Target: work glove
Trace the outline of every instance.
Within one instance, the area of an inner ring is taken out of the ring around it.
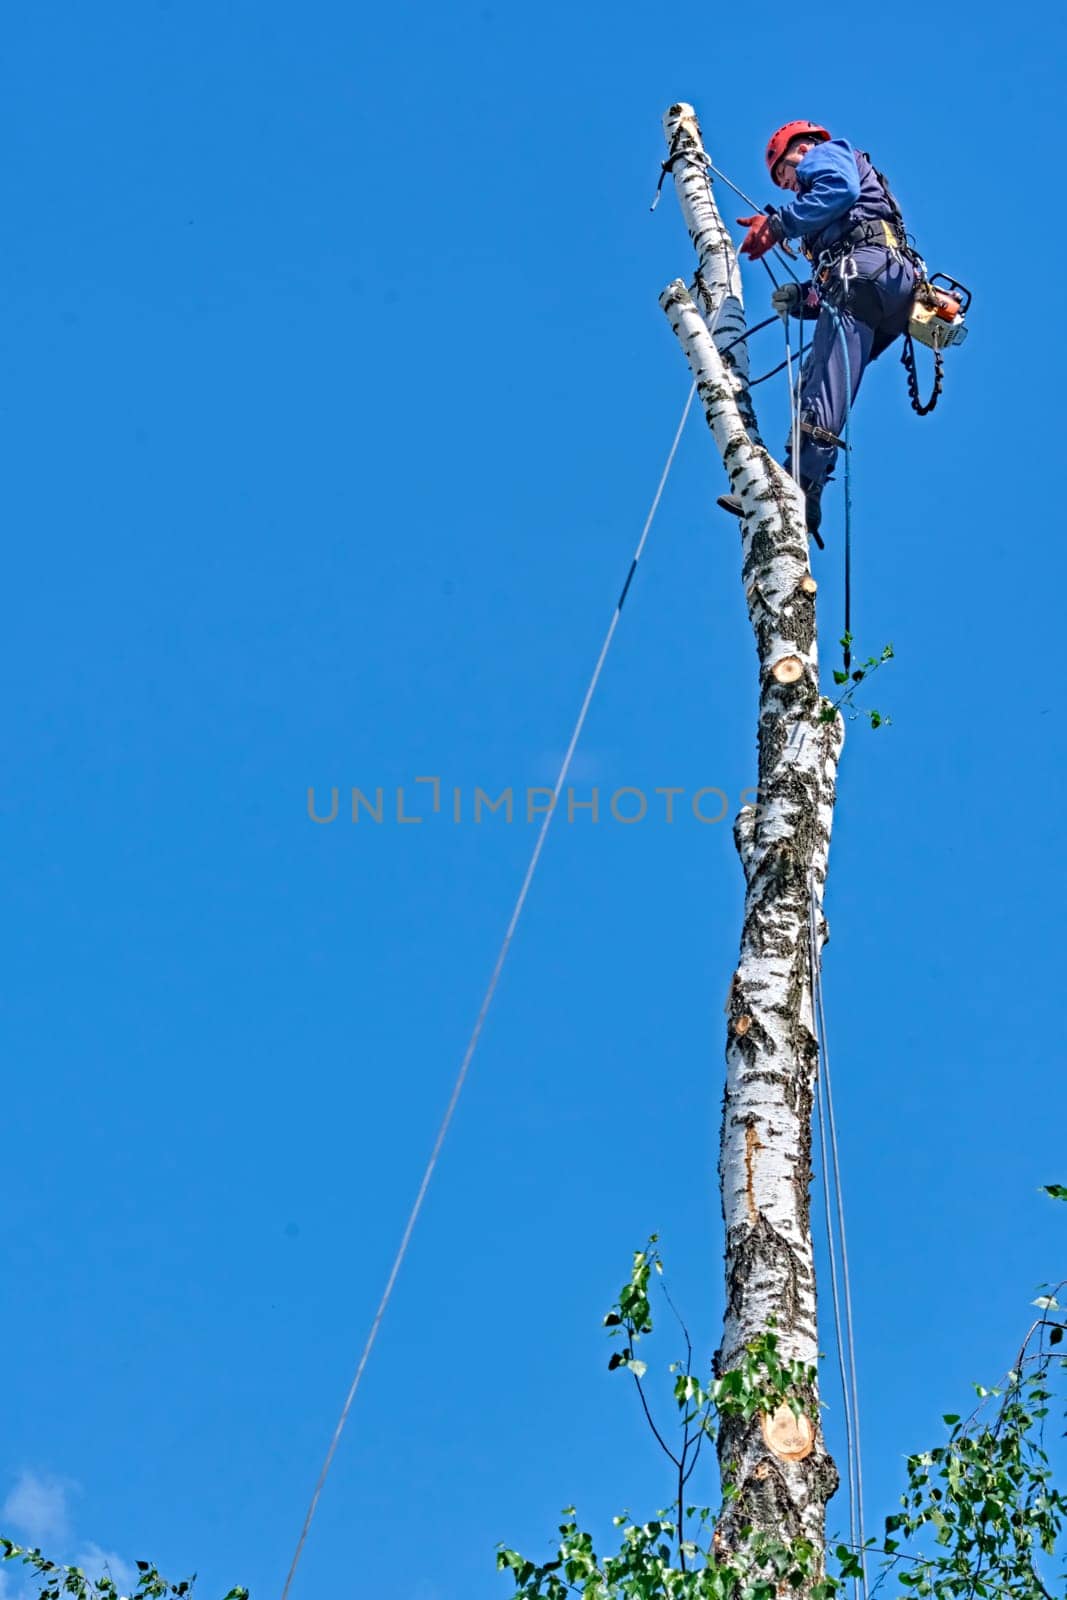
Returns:
[[[789,282],[775,289],[772,294],[771,301],[772,310],[785,321],[792,315],[797,317],[800,313],[800,307],[803,291],[802,286],[794,282]]]
[[[784,230],[778,216],[760,213],[753,216],[738,218],[737,223],[747,227],[748,231],[739,248],[740,254],[754,262],[759,260],[779,243],[784,237]]]

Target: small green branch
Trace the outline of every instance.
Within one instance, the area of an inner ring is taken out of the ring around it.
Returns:
[[[116,1582],[107,1575],[92,1580],[78,1567],[61,1565],[46,1558],[38,1548],[24,1547],[0,1535],[0,1561],[18,1561],[33,1571],[42,1584],[36,1600],[123,1600]],[[136,1561],[137,1582],[125,1600],[187,1600],[191,1596],[195,1577],[172,1584],[162,1576],[156,1567],[146,1561]],[[223,1600],[248,1600],[249,1592],[245,1587],[234,1587]]]
[[[625,1341],[608,1365],[631,1370],[649,1423],[672,1463],[677,1506],[644,1523],[626,1513],[613,1518],[619,1541],[612,1552],[598,1551],[592,1534],[579,1527],[573,1507],[565,1511],[557,1551],[540,1565],[501,1545],[496,1566],[509,1574],[516,1600],[715,1600],[838,1600],[849,1583],[865,1583],[862,1554],[881,1555],[885,1564],[870,1596],[892,1581],[892,1593],[917,1600],[1055,1600],[1038,1566],[1063,1553],[1067,1495],[1054,1484],[1042,1433],[1053,1401],[1053,1379],[1066,1373],[1062,1284],[1047,1285],[1034,1302],[1037,1311],[1009,1373],[995,1388],[975,1385],[978,1404],[970,1418],[947,1412],[948,1442],[907,1458],[907,1486],[898,1515],[886,1519],[884,1544],[870,1538],[862,1548],[839,1540],[817,1547],[805,1539],[783,1541],[751,1529],[738,1550],[726,1549],[714,1533],[720,1515],[709,1507],[685,1504],[684,1490],[704,1438],[714,1436],[716,1418],[750,1420],[786,1404],[797,1414],[812,1407],[816,1370],[782,1357],[773,1325],[748,1344],[736,1368],[704,1381],[694,1372],[692,1345],[684,1323],[685,1359],[668,1365],[672,1392],[679,1414],[680,1446],[672,1451],[653,1421],[643,1381],[649,1368],[632,1354],[637,1340],[653,1333],[650,1274],[664,1271],[653,1235],[645,1249],[634,1254],[630,1277],[604,1322],[610,1337]],[[1067,1185],[1045,1185],[1049,1197],[1067,1201]],[[913,1542],[921,1534],[934,1548],[918,1549]],[[737,1487],[727,1483],[723,1500],[737,1497]]]
[[[873,729],[891,725],[891,718],[874,709],[862,708],[856,705],[854,697],[859,685],[885,664],[895,657],[892,644],[887,644],[879,657],[869,657],[860,667],[833,671],[835,685],[847,686],[837,700],[832,702],[825,696],[817,718],[820,723],[831,723],[839,712],[846,711],[851,721],[860,716],[866,716]],[[846,657],[853,641],[853,636],[847,632],[840,641]]]

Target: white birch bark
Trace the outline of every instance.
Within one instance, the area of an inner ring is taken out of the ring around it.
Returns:
[[[759,443],[758,430],[748,391],[749,355],[747,342],[734,343],[745,328],[741,279],[736,252],[713,198],[701,132],[693,107],[683,103],[670,107],[663,120],[668,146],[667,167],[673,177],[682,213],[697,255],[697,269],[690,290],[710,326],[714,326],[717,347],[722,350],[731,345],[724,358],[734,397],[750,435]]]
[[[719,350],[742,330],[743,308],[736,255],[715,204],[695,113],[685,104],[671,107],[664,119],[676,189],[698,256],[700,309],[680,279],[667,287],[660,300],[682,345],[733,490],[740,495],[742,576],[759,660],[759,806],[744,808],[734,828],[747,884],[740,955],[728,998],[727,1067],[720,1149],[720,1180],[725,1229],[726,1309],[717,1365],[719,1375],[741,1364],[746,1343],[775,1326],[783,1356],[815,1367],[818,1357],[815,1280],[810,1222],[811,1125],[817,1064],[808,940],[810,897],[814,892],[819,937],[843,723],[820,723],[815,601],[801,491],[760,442],[751,406],[743,344],[724,357]],[[804,1535],[821,1551],[825,1537],[825,1504],[839,1481],[819,1427],[817,1393],[804,1396],[814,1444],[803,1460],[792,1460],[768,1441],[758,1419],[723,1421],[718,1440],[721,1475],[739,1492],[725,1503],[716,1537],[720,1550],[737,1549],[747,1525],[786,1541]]]

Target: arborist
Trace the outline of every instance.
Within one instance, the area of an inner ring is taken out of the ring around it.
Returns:
[[[792,442],[787,446],[786,467],[804,490],[808,531],[820,546],[821,496],[837,455],[837,444],[867,365],[906,331],[921,266],[908,245],[902,215],[884,177],[874,168],[868,156],[816,123],[795,120],[776,130],[767,145],[766,160],[773,183],[797,197],[792,202],[737,221],[748,229],[739,253],[756,262],[784,240],[800,238],[803,253],[812,264],[812,278],[806,285],[792,282],[774,290],[771,303],[780,316],[817,320],[812,348],[801,375],[799,462],[792,461]],[[718,499],[722,508],[741,516],[741,499],[732,493]]]

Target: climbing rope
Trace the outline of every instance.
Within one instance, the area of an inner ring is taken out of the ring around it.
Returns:
[[[812,998],[812,1017],[818,1052],[816,1098],[820,1161],[835,1333],[845,1426],[850,1539],[853,1549],[858,1550],[863,1578],[855,1583],[855,1595],[867,1595],[867,1576],[858,1382],[843,1195],[822,984],[821,961],[818,946],[814,873],[809,876],[808,919],[809,964]],[[835,1198],[831,1204],[831,1181]]]
[[[845,514],[844,519],[844,670],[849,672],[851,665],[850,641],[852,633],[851,605],[852,539],[852,456],[851,427],[852,405],[851,368],[846,335],[840,313],[825,299],[822,304],[834,320],[841,343],[845,372],[845,421],[843,438],[802,419],[799,397],[802,390],[803,368],[799,366],[795,390],[792,379],[792,353],[787,320],[786,327],[786,359],[779,367],[753,381],[758,383],[785,367],[789,368],[789,397],[794,476],[799,478],[799,435],[806,431],[810,436],[836,445],[844,451]]]
[[[557,804],[564,785],[633,580],[665,488],[696,393],[696,383],[692,384],[632,560],[585,694],[554,786],[552,801],[543,818],[507,927],[407,1222],[316,1483],[280,1598],[287,1600],[322,1491],[399,1274],[492,1003],[527,898]],[[718,313],[709,329],[713,333],[718,320]]]
[[[788,315],[783,321],[785,340],[785,363],[789,398],[790,418],[790,460],[792,477],[799,482],[800,421],[799,400],[801,377],[799,365],[795,382],[793,377],[791,336]]]
[[[799,331],[798,370],[796,396],[796,402],[798,418],[800,409],[800,398],[802,390],[804,374],[805,335],[804,337],[805,321],[803,314],[798,319]],[[799,463],[796,457],[794,463],[797,472],[799,470]],[[803,301],[799,309],[803,312]]]
[[[852,407],[851,374],[847,340],[842,320],[835,308],[831,307],[831,312],[835,319],[843,353],[845,372],[845,394],[846,398],[844,444],[845,531],[844,550],[844,670],[849,672],[851,665],[851,652],[850,643],[852,636],[851,607],[852,525],[852,462],[851,425]]]

